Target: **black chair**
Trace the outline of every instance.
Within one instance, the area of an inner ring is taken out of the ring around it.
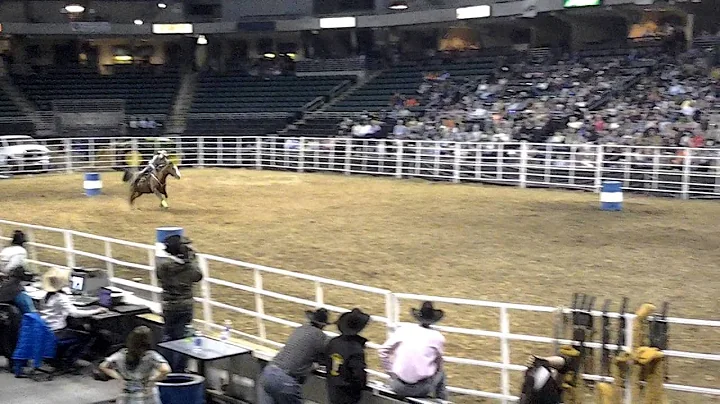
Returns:
[[[8,361],[8,367],[11,368],[11,359],[17,344],[21,321],[22,321],[22,314],[18,308],[12,304],[0,303],[0,356],[5,357]]]

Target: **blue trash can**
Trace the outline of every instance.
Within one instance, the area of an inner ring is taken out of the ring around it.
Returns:
[[[160,394],[162,404],[205,404],[205,378],[199,375],[170,373],[164,381],[156,383]]]

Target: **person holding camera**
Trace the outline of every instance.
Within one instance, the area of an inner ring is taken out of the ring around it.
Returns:
[[[157,267],[157,277],[163,290],[162,295],[162,306],[164,321],[164,340],[168,341],[181,339],[185,337],[186,326],[191,324],[193,319],[193,286],[202,279],[202,273],[196,262],[195,254],[189,239],[175,235],[167,238],[164,242],[168,257]],[[181,373],[185,372],[186,358],[182,354],[168,353],[167,358],[174,373]]]

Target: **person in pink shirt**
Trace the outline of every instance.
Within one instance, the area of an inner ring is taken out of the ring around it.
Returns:
[[[443,367],[443,355],[445,338],[438,330],[432,329],[431,325],[441,320],[444,315],[444,311],[434,308],[432,302],[424,302],[420,310],[412,308],[411,313],[420,324],[403,326],[396,330],[379,350],[379,354],[383,367],[391,377],[390,386],[395,393],[402,397],[433,397],[443,400],[447,400],[446,383],[446,377]]]

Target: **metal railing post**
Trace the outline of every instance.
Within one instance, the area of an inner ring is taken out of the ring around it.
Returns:
[[[595,192],[598,193],[601,191],[602,181],[603,176],[604,154],[604,146],[600,145],[596,147],[596,153],[594,186]]]
[[[65,150],[65,159],[66,163],[65,165],[65,169],[67,173],[71,173],[73,168],[72,155],[72,139],[64,139],[63,142]]]
[[[396,140],[396,169],[395,178],[402,178],[403,168],[404,163],[403,160],[403,154],[404,142],[401,140]]]
[[[527,188],[527,168],[528,150],[527,141],[522,141],[520,145],[519,180],[519,188]]]
[[[385,296],[385,311],[387,322],[386,326],[387,336],[388,338],[395,331],[396,327],[396,317],[395,312],[396,304],[396,297],[392,292],[388,292]]]
[[[681,188],[682,186],[681,197],[683,199],[689,199],[690,174],[691,165],[692,157],[692,149],[686,147],[685,151],[686,151],[684,160],[683,164],[682,181]]]
[[[262,138],[257,136],[256,140],[255,167],[255,168],[259,170],[262,169]]]
[[[263,300],[263,295],[256,292],[263,290],[263,281],[261,272],[257,269],[253,269],[254,281],[254,286],[256,290],[255,297],[255,310],[258,315],[256,318],[259,336],[261,339],[265,340],[267,336],[264,321],[261,316],[265,316]]]
[[[346,142],[344,173],[345,175],[349,175],[351,172],[352,149],[352,139],[348,138]]]
[[[198,147],[197,154],[197,163],[199,168],[204,168],[204,139],[203,137],[199,137],[197,143],[197,149]]]
[[[211,296],[210,284],[208,280],[210,278],[209,267],[206,257],[203,255],[198,255],[198,264],[202,273],[203,278],[200,284],[201,288],[201,293],[203,297],[203,318],[205,326],[205,333],[212,331],[213,317],[212,313]]]
[[[76,265],[74,250],[74,243],[72,233],[71,231],[65,230],[63,233],[66,255],[66,263],[68,268],[74,268]]]
[[[34,261],[38,261],[37,251],[37,247],[33,244],[36,242],[35,234],[33,230],[31,229],[27,229],[26,233],[29,243],[30,241],[28,251],[30,258]],[[34,269],[37,269],[37,264],[33,264],[36,265]]]
[[[501,336],[500,340],[501,346],[501,355],[503,366],[501,370],[501,382],[502,394],[506,396],[510,396],[510,380],[508,367],[510,364],[510,350],[507,337],[510,333],[510,326],[507,308],[503,306],[500,309],[500,320]],[[507,400],[503,399],[501,403],[507,404]]]
[[[298,161],[297,171],[299,172],[303,172],[304,170],[304,166],[305,152],[306,142],[304,138],[298,138],[299,142]]]
[[[456,141],[454,150],[453,173],[453,183],[460,183],[460,178],[461,162],[462,144]]]
[[[157,263],[157,259],[155,255],[155,249],[148,249],[148,263],[151,268],[150,275],[150,282],[153,287],[158,287],[157,273],[157,269],[156,265]],[[153,292],[153,302],[158,303],[160,302],[160,296],[158,296],[157,292]]]
[[[319,281],[315,281],[315,292],[316,308],[320,308],[324,306],[324,290],[322,285]]]
[[[114,276],[114,267],[113,263],[109,260],[105,260],[106,265],[106,269],[108,278],[112,284],[111,280]],[[106,257],[110,259],[112,258],[112,249],[111,242],[107,240],[106,239],[104,243],[104,247],[105,257]]]

